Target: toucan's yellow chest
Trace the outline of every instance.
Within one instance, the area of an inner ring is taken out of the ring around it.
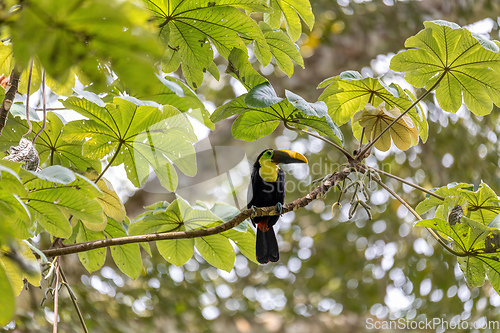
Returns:
[[[263,161],[259,161],[261,166],[259,170],[259,174],[264,181],[269,182],[275,182],[277,181],[278,173],[279,169],[280,169],[278,165],[274,163],[269,160],[265,160]]]

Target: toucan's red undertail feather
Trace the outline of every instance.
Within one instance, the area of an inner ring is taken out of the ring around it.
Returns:
[[[262,220],[258,222],[257,227],[263,232],[267,232],[269,229],[268,222],[268,218],[263,220]]]

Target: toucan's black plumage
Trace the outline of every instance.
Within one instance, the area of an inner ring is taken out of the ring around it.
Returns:
[[[277,150],[267,149],[260,153],[253,166],[250,185],[248,191],[248,208],[255,207],[266,207],[284,203],[285,195],[285,176],[283,171],[279,168],[277,164],[286,163],[307,163],[307,159],[301,154],[287,150]],[[279,251],[275,233],[273,227],[279,219],[279,215],[269,216],[251,217],[253,224],[257,227],[256,240],[256,256],[259,263],[264,264],[270,262],[277,262],[279,259]]]

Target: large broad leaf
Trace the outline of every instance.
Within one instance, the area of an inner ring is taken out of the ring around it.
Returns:
[[[206,261],[213,266],[220,269],[224,270],[228,272],[233,268],[235,259],[235,254],[232,246],[227,238],[222,235],[216,234],[215,235],[205,236],[206,237],[195,238],[195,245],[197,249]]]
[[[451,112],[457,112],[463,102],[475,115],[485,115],[491,112],[493,103],[500,106],[500,82],[498,78],[500,74],[500,61],[499,42],[486,40],[453,23],[442,21],[424,22],[425,29],[406,40],[405,46],[412,49],[399,53],[391,60],[391,70],[405,72],[405,78],[412,85],[429,89],[439,81],[439,85],[436,90],[436,99],[443,110]]]
[[[185,112],[199,121],[211,129],[214,129],[214,124],[210,121],[210,116],[203,103],[190,87],[186,86],[182,81],[173,77],[168,76],[164,77],[158,77],[163,84],[158,86],[147,94],[137,95],[134,96],[142,100],[151,100],[163,105],[172,105],[180,111]]]
[[[137,279],[141,273],[142,267],[142,261],[139,244],[127,244],[125,245],[111,246],[111,253],[117,267],[124,273],[133,279]],[[122,225],[109,217],[104,232],[107,238],[127,237],[127,234]]]
[[[474,188],[474,184],[460,183],[451,183],[447,185],[434,190],[435,194],[436,194],[442,197],[457,196],[460,194],[459,189],[466,189],[471,190]],[[444,204],[443,200],[440,199],[433,196],[428,196],[427,198],[418,204],[416,208],[416,212],[421,215],[433,208]]]
[[[31,213],[36,219],[48,232],[57,237],[66,238],[72,234],[72,229],[68,218],[72,214],[75,218],[83,220],[88,226],[95,226],[94,230],[102,230],[105,226],[105,217],[101,206],[97,200],[102,194],[98,188],[90,181],[86,178],[60,166],[53,166],[43,170],[39,173],[33,173],[25,171],[21,173],[26,186],[29,190],[28,194],[22,198],[26,203]]]
[[[111,162],[114,166],[124,163],[128,178],[137,187],[142,186],[148,178],[150,165],[162,184],[168,191],[174,191],[177,186],[177,176],[172,164],[176,165],[180,171],[189,176],[194,176],[196,172],[196,157],[193,144],[197,139],[189,121],[183,113],[171,106],[163,106],[157,107],[145,105],[139,105],[120,98],[115,98],[113,103],[109,103],[104,106],[93,103],[85,99],[70,97],[62,103],[89,118],[89,120],[80,120],[71,122],[66,125],[63,137],[69,141],[86,140],[83,146],[83,154],[89,158],[99,159],[111,154]]]
[[[98,248],[100,249],[95,249],[78,253],[78,256],[83,266],[91,273],[101,268],[105,262],[106,254],[106,248]],[[76,239],[77,242],[85,242],[105,239],[104,233],[102,231],[98,232],[92,231],[88,229],[81,223],[77,225],[78,227],[78,233]]]
[[[6,238],[9,234],[11,236],[15,234],[21,238],[24,238],[28,236],[30,230],[33,231],[30,211],[21,198],[27,196],[27,191],[21,182],[21,180],[17,173],[12,169],[4,165],[0,165],[0,215],[1,213],[3,223],[1,225],[0,244],[6,242]],[[24,228],[19,229],[14,227],[15,222],[20,220],[20,223],[24,225]],[[2,163],[9,164],[15,164],[12,162],[2,161]]]
[[[319,100],[326,102],[329,114],[334,122],[340,126],[350,120],[356,112],[361,110],[369,103],[372,105],[378,105],[383,102],[389,107],[397,107],[402,112],[412,105],[413,101],[412,96],[398,86],[393,84],[388,86],[379,79],[369,78],[363,78],[360,73],[353,71],[348,71],[342,73],[338,76],[327,79],[320,83],[318,88],[327,87],[320,96]],[[417,105],[410,110],[408,114],[417,127],[419,135],[424,143],[427,140],[428,132],[428,125],[424,114]]]
[[[97,160],[92,160],[81,155],[83,141],[76,141],[68,142],[62,138],[62,133],[65,122],[61,116],[52,112],[47,112],[47,120],[45,129],[40,134],[35,142],[35,147],[39,154],[40,162],[40,166],[59,165],[77,170],[84,171],[88,169],[100,170],[100,162]],[[24,115],[24,110],[22,111],[23,116],[10,117],[0,139],[0,147],[6,149],[11,146],[16,146],[21,138],[28,130],[28,125]],[[36,117],[34,121],[30,114],[31,123],[34,130],[25,138],[32,140],[35,134],[41,129],[42,121]]]
[[[0,293],[3,297],[0,297],[0,326],[4,326],[8,324],[14,314],[15,310],[15,298],[13,290],[6,273],[2,265],[0,265]]]
[[[230,54],[228,58],[228,64],[226,72],[235,78],[249,91],[254,87],[262,83],[267,82],[265,78],[254,69],[252,65],[248,59],[248,55],[243,51],[239,49],[233,49]],[[215,121],[214,119],[212,115],[212,120]]]
[[[307,102],[299,96],[287,91],[286,93],[287,99],[283,100],[278,97],[269,83],[265,82],[252,88],[248,94],[240,96],[215,110],[211,117],[214,122],[224,119],[238,113],[241,114],[234,122],[232,128],[233,136],[241,140],[252,141],[272,133],[277,127],[281,121],[288,127],[298,129],[311,128],[317,131],[322,135],[330,136],[340,144],[342,144],[343,137],[339,129],[331,120],[326,111],[326,107],[322,102],[312,103]],[[253,107],[247,104],[249,103],[258,107]]]
[[[72,68],[76,65],[95,84],[104,84],[106,79],[100,69],[110,64],[113,72],[119,76],[127,86],[132,86],[137,90],[148,91],[155,85],[154,64],[162,55],[156,36],[147,28],[149,16],[147,12],[130,2],[97,0],[87,1],[71,0],[60,2],[48,0],[37,0],[28,6],[22,6],[13,20],[10,21],[14,54],[17,63],[25,68],[31,58],[37,56],[41,64],[50,76],[59,81],[74,80],[70,77]]]
[[[259,22],[259,26],[263,33],[267,43],[268,48],[261,46],[257,43],[255,44],[254,49],[255,54],[263,66],[267,66],[271,60],[271,55],[273,56],[279,68],[289,77],[293,74],[293,64],[292,60],[304,68],[303,60],[298,47],[284,32],[278,29],[272,29],[266,22]]]
[[[160,29],[161,37],[168,43],[168,47],[179,53],[183,73],[190,86],[197,88],[203,80],[203,73],[209,69],[214,57],[212,46],[213,44],[219,53],[227,59],[231,51],[235,48],[247,52],[245,41],[249,39],[266,46],[265,38],[254,20],[239,9],[254,11],[269,11],[264,0],[255,1],[245,0],[188,1],[180,0],[169,1],[147,0],[148,8],[153,12]],[[170,63],[171,56],[167,59]]]
[[[269,24],[273,28],[280,28],[281,24],[281,17],[284,20],[287,32],[293,41],[295,41],[300,37],[302,30],[301,22],[299,16],[311,30],[315,21],[309,0],[270,0],[270,6],[273,10],[273,12],[269,14],[265,14],[264,17],[265,22]]]
[[[500,212],[500,207],[498,198],[495,192],[485,183],[481,183],[479,189],[474,192],[470,190],[464,189],[459,189],[459,194],[467,199],[468,203],[468,210],[470,213],[470,218],[477,221],[481,221],[484,225],[488,225]]]

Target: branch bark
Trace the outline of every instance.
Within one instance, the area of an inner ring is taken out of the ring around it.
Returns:
[[[252,216],[261,216],[278,215],[279,213],[276,206],[269,206],[271,207],[256,208],[255,212],[251,209],[244,209],[239,214],[229,221],[211,228],[177,232],[170,232],[106,239],[79,243],[59,248],[48,249],[41,252],[48,257],[52,257],[77,253],[99,248],[136,243],[149,242],[163,240],[202,237],[220,233],[235,227],[248,218]],[[283,206],[282,213],[293,211],[306,206],[312,201],[323,196],[330,189],[346,178],[352,172],[353,168],[347,167],[341,171],[336,172],[321,184],[305,196]]]
[[[4,127],[5,127],[10,109],[14,101],[15,95],[18,89],[20,78],[20,73],[14,68],[11,73],[9,82],[6,88],[6,91],[4,99],[0,108],[0,137]]]

